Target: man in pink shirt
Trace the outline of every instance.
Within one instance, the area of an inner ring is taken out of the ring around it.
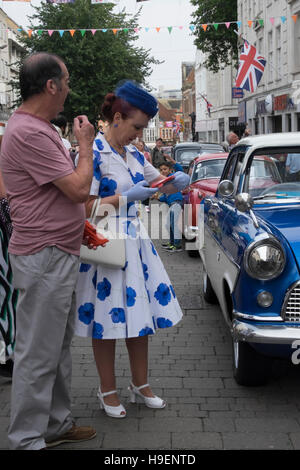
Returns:
[[[84,203],[88,198],[93,172],[92,146],[95,132],[85,115],[74,118],[74,132],[81,149],[76,170],[57,131],[50,122],[63,110],[64,103],[69,91],[69,74],[63,60],[56,55],[45,53],[36,53],[25,59],[20,72],[20,87],[23,103],[9,120],[1,148],[0,165],[10,204],[13,232],[9,246],[15,288],[19,290],[19,299],[17,309],[17,325],[11,405],[11,419],[8,437],[12,449],[38,450],[65,442],[74,442],[93,438],[97,433],[90,427],[79,427],[72,423],[70,407],[71,356],[70,350],[75,312],[75,288],[79,264],[79,254],[83,233],[85,217]]]

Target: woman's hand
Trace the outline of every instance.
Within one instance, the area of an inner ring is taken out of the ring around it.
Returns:
[[[150,188],[148,183],[144,180],[139,182],[132,187],[128,190],[123,193],[122,192],[122,196],[127,198],[127,202],[139,201],[140,200],[142,201],[147,199],[157,192],[157,188]]]

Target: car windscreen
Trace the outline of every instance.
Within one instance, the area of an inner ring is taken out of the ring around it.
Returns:
[[[195,165],[193,173],[192,172],[191,183],[202,179],[215,178],[220,178],[226,161],[226,159],[211,159],[213,160],[202,161]]]
[[[184,165],[188,165],[190,162],[192,160],[198,155],[201,153],[201,150],[196,148],[192,149],[180,149],[176,150],[175,157],[176,161],[183,164]]]
[[[256,152],[249,162],[246,169],[244,190],[256,199],[266,199],[272,197],[279,198],[300,197],[300,147],[289,148],[264,149]]]

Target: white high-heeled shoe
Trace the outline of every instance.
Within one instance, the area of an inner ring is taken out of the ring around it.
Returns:
[[[141,386],[137,387],[132,384],[132,381],[129,386],[128,389],[130,392],[130,402],[132,403],[136,403],[137,401],[137,397],[139,397],[143,399],[145,405],[150,408],[154,408],[161,409],[165,407],[166,406],[166,402],[164,400],[157,396],[151,397],[144,396],[140,391],[140,390],[149,386],[149,384],[145,384]]]
[[[126,411],[123,405],[121,404],[117,406],[113,406],[107,405],[104,401],[104,397],[118,392],[115,390],[103,393],[101,391],[100,386],[97,395],[100,401],[100,409],[104,409],[105,412],[108,416],[116,418],[125,418],[126,416]]]

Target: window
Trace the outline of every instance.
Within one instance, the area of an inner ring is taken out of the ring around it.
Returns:
[[[278,26],[276,29],[276,78],[278,81],[281,77],[280,72],[282,63],[281,46],[281,26]]]

